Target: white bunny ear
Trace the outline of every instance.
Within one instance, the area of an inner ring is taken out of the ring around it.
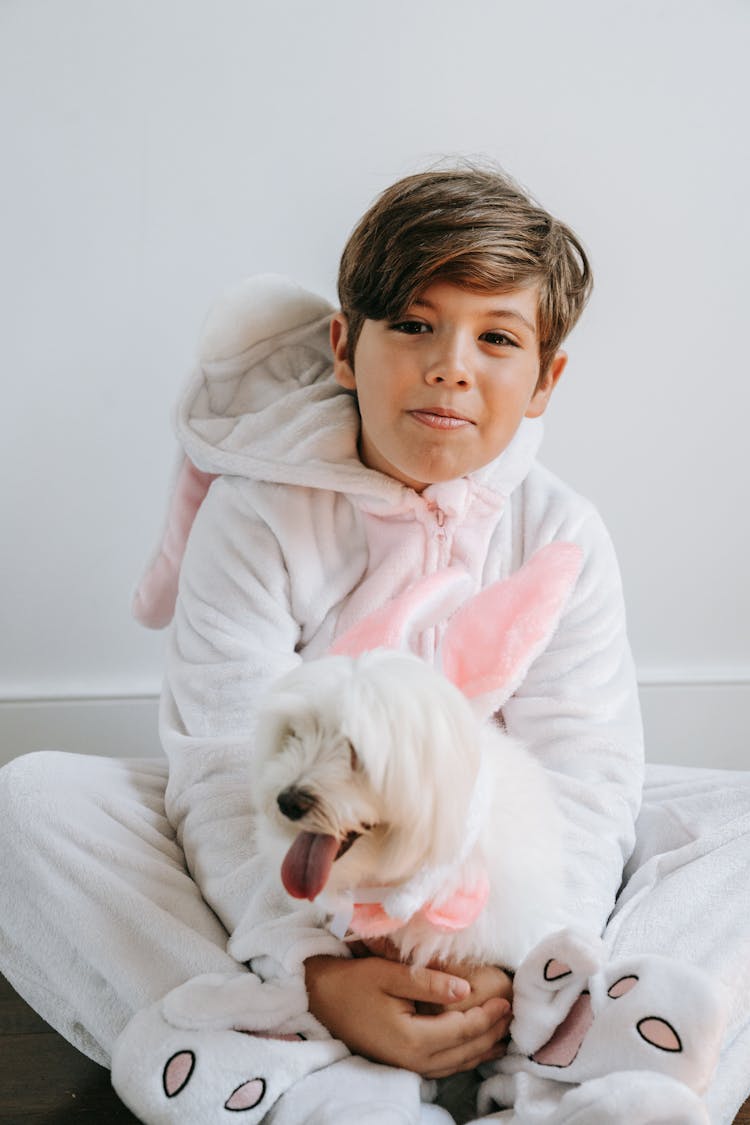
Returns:
[[[418,582],[355,625],[336,640],[331,650],[333,654],[355,656],[377,648],[399,649],[406,648],[410,637],[449,615],[462,601],[471,585],[469,574],[461,568],[450,567]]]
[[[215,476],[201,471],[185,456],[181,454],[161,541],[153,558],[140,581],[133,598],[132,613],[138,622],[149,628],[160,629],[169,624],[174,613],[180,569],[189,533],[197,513]]]
[[[509,698],[522,681],[532,662],[546,647],[556,628],[582,567],[582,550],[574,543],[556,542],[544,547],[508,579],[489,586],[458,610],[448,624],[441,651],[442,669],[446,676],[468,696],[483,715],[490,716]]]

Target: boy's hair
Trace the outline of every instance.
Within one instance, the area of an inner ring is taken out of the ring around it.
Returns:
[[[452,169],[428,171],[403,178],[383,192],[357,225],[345,246],[340,265],[338,286],[340,305],[347,317],[349,361],[353,364],[355,348],[364,320],[395,320],[403,316],[411,302],[432,282],[439,279],[482,292],[539,284],[538,325],[541,376],[545,373],[561,343],[578,320],[592,288],[592,275],[587,257],[575,234],[531,199],[511,178],[498,170],[469,166]]]

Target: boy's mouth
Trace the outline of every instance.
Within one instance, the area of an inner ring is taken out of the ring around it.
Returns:
[[[474,424],[470,419],[454,411],[439,407],[427,407],[413,410],[409,412],[414,419],[422,424],[435,429],[451,430],[460,429]]]

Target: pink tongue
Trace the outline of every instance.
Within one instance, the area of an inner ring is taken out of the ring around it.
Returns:
[[[340,843],[337,837],[307,832],[301,832],[295,839],[285,856],[281,869],[281,876],[283,884],[288,893],[296,898],[306,898],[312,901],[320,892],[326,884],[330,871],[339,849]]]

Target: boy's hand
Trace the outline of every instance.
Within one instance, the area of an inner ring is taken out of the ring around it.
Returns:
[[[488,965],[470,965],[460,962],[445,962],[433,961],[427,966],[467,981],[470,987],[469,993],[452,1003],[440,1005],[421,1003],[417,1003],[418,1014],[436,1014],[442,1010],[467,1011],[470,1007],[482,1004],[492,997],[498,997],[512,1003],[513,983],[510,975],[499,967]],[[400,954],[396,946],[387,937],[352,943],[350,948],[354,956],[367,956],[374,955],[397,961],[401,960]]]
[[[480,988],[473,994],[469,982],[447,972],[429,968],[413,969],[401,963],[378,956],[347,959],[319,955],[306,960],[305,971],[310,1010],[333,1035],[343,1041],[351,1051],[379,1062],[412,1070],[427,1078],[438,1078],[476,1067],[482,1062],[501,1057],[511,1018],[509,1001],[496,993],[496,979],[490,997],[480,1001]],[[417,1005],[428,1005],[433,1014],[420,1014]]]
[[[468,1011],[471,1007],[483,1004],[490,998],[499,998],[508,1002],[509,1009],[512,1003],[512,980],[504,970],[492,965],[473,966],[469,968],[458,965],[432,965],[431,968],[439,968],[454,975],[459,975],[469,983],[470,991],[466,997],[444,1006],[442,1010],[453,1011]],[[508,1028],[513,1014],[509,1010]]]

